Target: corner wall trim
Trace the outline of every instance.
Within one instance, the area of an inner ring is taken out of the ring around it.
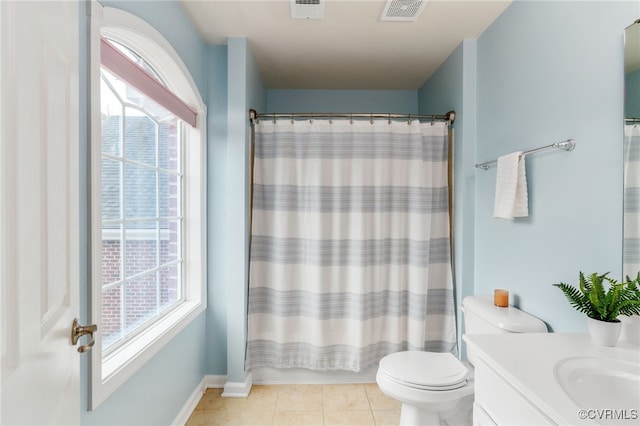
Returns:
[[[174,420],[171,424],[176,426],[181,425],[185,425],[201,399],[206,389],[205,384],[205,378],[198,384],[196,388],[189,397],[180,411]]]
[[[247,372],[246,377],[244,382],[226,382],[224,385],[224,390],[221,397],[226,397],[247,398],[250,392],[253,383],[252,374]]]

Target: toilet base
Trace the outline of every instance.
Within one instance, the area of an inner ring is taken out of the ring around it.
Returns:
[[[399,425],[402,426],[472,426],[472,417],[473,395],[469,395],[460,400],[455,406],[443,411],[434,411],[419,407],[421,406],[402,403],[400,420]]]
[[[402,405],[399,426],[420,426],[441,425],[438,413],[422,410],[419,407],[403,403]]]

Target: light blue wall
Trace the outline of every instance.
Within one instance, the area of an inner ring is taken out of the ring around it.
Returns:
[[[324,113],[332,112],[337,113],[395,113],[418,114],[417,91],[408,90],[293,90],[273,89],[267,91],[267,110],[257,112],[284,113],[309,113],[313,112]]]
[[[228,193],[227,188],[228,177],[227,158],[227,108],[228,104],[227,89],[227,46],[210,46],[208,52],[208,152],[208,191],[207,195],[208,221],[208,307],[206,314],[206,375],[225,375],[227,370],[227,268],[227,243],[228,239],[227,224]]]
[[[266,93],[258,69],[245,37],[230,37],[228,41],[228,130],[227,153],[227,250],[225,260],[226,264],[227,314],[227,382],[243,383],[246,378],[244,367],[246,340],[247,316],[249,228],[249,179],[250,129],[248,117],[248,109],[263,110],[266,106]]]
[[[476,81],[476,40],[464,40],[418,92],[419,114],[445,113],[452,110],[456,112],[456,118],[453,126],[454,132],[453,150],[454,154],[454,216],[453,220],[454,236],[454,279],[456,286],[456,306],[460,306],[464,295],[473,294],[474,270],[474,247],[475,175],[472,167],[475,157]],[[458,333],[458,344],[464,358],[464,347],[461,340],[462,333]],[[463,331],[461,317],[457,309],[458,329]]]
[[[205,373],[205,339],[206,331],[205,314],[201,314],[108,399],[94,411],[88,411],[88,384],[90,375],[87,360],[83,358],[81,368],[81,424],[86,425],[150,425],[171,424],[191,394],[202,380]],[[182,6],[177,1],[101,1],[102,5],[119,8],[135,14],[152,25],[171,43],[187,66],[205,101],[208,81],[206,74],[207,47],[200,39]],[[81,117],[81,183],[84,193],[87,184],[86,153],[89,139],[87,135],[87,117],[84,113]],[[86,106],[86,65],[80,64],[81,100]],[[88,288],[83,288],[81,292],[81,310],[86,321],[88,309]],[[88,208],[87,198],[83,197],[82,223],[86,223]],[[87,245],[86,224],[81,226],[81,245]],[[86,21],[80,16],[81,34],[86,34]],[[80,275],[86,278],[82,282],[89,282],[84,267]],[[86,62],[86,56],[82,50],[80,60]],[[86,46],[86,39],[81,39],[81,46]],[[81,14],[86,6],[82,1]]]
[[[635,70],[625,75],[625,92],[628,94],[625,97],[625,117],[634,118],[640,118],[640,96],[636,95],[640,92],[640,70]]]
[[[510,152],[530,149],[572,137],[578,144],[573,152],[554,151],[530,155],[526,160],[530,217],[513,221],[492,218],[495,189],[495,168],[489,171],[476,170],[475,219],[475,292],[489,294],[496,288],[507,288],[521,308],[545,320],[554,331],[585,331],[584,317],[570,307],[559,290],[551,285],[560,281],[575,283],[579,272],[612,271],[612,276],[620,278],[622,234],[622,189],[623,29],[639,16],[638,2],[565,2],[515,1],[477,41],[477,161],[482,162]]]
[[[515,0],[478,40],[463,42],[419,91],[419,107],[422,114],[432,109],[451,108],[458,113],[455,127],[455,271],[460,298],[469,294],[491,294],[494,288],[509,288],[514,303],[545,320],[554,331],[581,331],[585,329],[583,316],[574,311],[552,284],[561,281],[575,283],[579,270],[620,273],[621,264],[622,148],[623,63],[622,30],[640,15],[638,2],[544,2]],[[529,149],[572,137],[579,142],[574,152],[549,152],[532,155],[526,159],[531,217],[512,221],[492,218],[495,189],[495,168],[488,171],[476,170],[473,165],[512,151]]]

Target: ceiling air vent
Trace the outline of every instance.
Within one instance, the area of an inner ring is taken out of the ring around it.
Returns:
[[[324,4],[325,0],[291,0],[291,10],[292,18],[299,19],[322,19],[324,16]]]
[[[388,0],[381,16],[380,20],[385,21],[400,21],[409,22],[416,21],[425,7],[428,0]]]

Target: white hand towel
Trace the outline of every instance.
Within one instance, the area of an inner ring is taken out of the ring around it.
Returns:
[[[512,219],[515,217],[528,217],[528,199],[525,169],[525,159],[521,152],[516,152],[499,157],[497,161],[496,188],[494,210],[494,217]]]

